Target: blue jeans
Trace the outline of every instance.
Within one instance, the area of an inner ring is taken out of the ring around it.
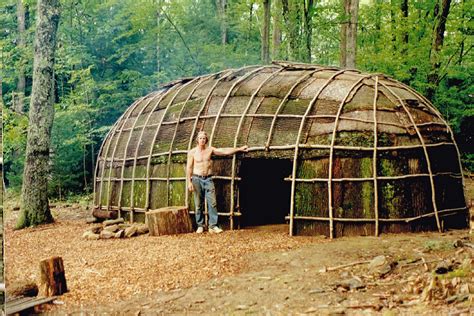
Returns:
[[[217,226],[218,217],[216,197],[214,184],[211,176],[204,177],[193,175],[192,178],[192,182],[194,189],[195,214],[196,222],[198,227],[204,227],[204,197],[207,201],[207,205],[209,220],[208,225],[210,229]]]

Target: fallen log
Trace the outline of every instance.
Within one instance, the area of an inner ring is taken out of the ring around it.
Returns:
[[[156,210],[152,210],[146,213],[146,221],[148,225],[149,231],[149,236],[155,236],[175,234],[188,233],[192,232],[192,225],[188,210],[185,206],[172,206],[168,207],[162,208]]]
[[[40,275],[39,290],[40,296],[44,296],[48,297],[62,294],[67,292],[67,286],[66,281],[63,261],[61,257],[50,257],[52,258],[45,259],[40,262]]]
[[[106,219],[116,219],[118,216],[118,212],[114,210],[105,210],[97,209],[98,208],[94,209],[92,215],[97,218]]]

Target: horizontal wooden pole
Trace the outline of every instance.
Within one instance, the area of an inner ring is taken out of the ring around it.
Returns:
[[[333,178],[331,179],[333,182],[354,181],[352,182],[363,181],[386,180],[395,180],[408,178],[423,177],[429,177],[429,174],[408,174],[410,175],[390,176],[377,176],[376,180],[372,177],[360,178]],[[296,178],[295,181],[298,182],[327,182],[330,180],[327,178],[307,178],[309,179]],[[443,172],[441,173],[436,173],[432,176],[449,176],[455,178],[460,178],[462,174],[458,173]],[[286,181],[292,181],[292,177],[288,177],[283,179]]]
[[[377,219],[381,222],[403,222],[407,223],[418,220],[423,218],[435,216],[435,212],[429,213],[414,217],[406,218],[395,219],[381,218]],[[374,222],[377,220],[374,218],[333,218],[334,221],[345,222]],[[455,214],[467,210],[467,207],[463,207],[461,208],[456,208],[439,210],[437,214],[446,216]],[[326,217],[306,216],[294,216],[294,219],[304,220],[323,221],[330,221],[330,218]],[[286,215],[285,219],[289,219],[290,217]]]
[[[110,177],[110,181],[145,181],[149,180],[154,181],[186,181],[186,177],[176,177],[172,178],[160,177],[152,177],[148,178],[139,177],[135,178],[111,178]],[[211,177],[213,178],[211,179],[222,180],[232,180],[232,176],[222,176],[216,175]],[[241,177],[235,177],[234,180],[237,181],[241,181]],[[103,181],[100,179],[96,179],[97,184],[98,183]],[[109,181],[109,179],[103,179],[104,183]]]

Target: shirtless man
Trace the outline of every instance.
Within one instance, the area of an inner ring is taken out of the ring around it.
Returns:
[[[218,215],[217,210],[215,190],[214,184],[212,178],[212,166],[211,155],[223,156],[230,155],[239,152],[247,152],[249,146],[244,146],[237,148],[217,148],[208,146],[208,136],[206,132],[200,131],[197,136],[197,146],[188,152],[187,163],[187,176],[188,190],[194,193],[194,199],[196,208],[195,213],[196,222],[198,227],[196,233],[204,233],[204,197],[207,201],[209,220],[209,233],[221,233],[222,229],[217,226]]]

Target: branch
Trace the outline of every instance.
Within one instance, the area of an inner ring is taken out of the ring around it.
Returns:
[[[202,67],[203,66],[199,63],[197,61],[194,57],[192,53],[178,28],[177,27],[173,22],[166,12],[163,10],[161,10],[165,17],[168,21],[173,27],[178,34],[182,41],[185,47],[189,53],[191,58],[198,68],[201,73]]]

